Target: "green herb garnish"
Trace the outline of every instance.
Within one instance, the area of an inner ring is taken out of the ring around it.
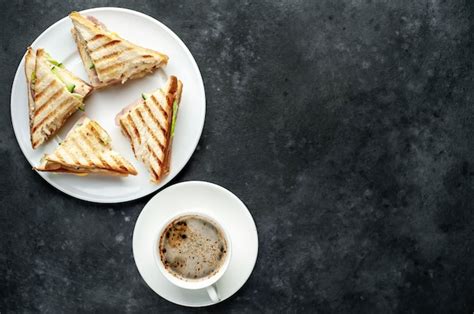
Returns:
[[[67,84],[66,86],[68,91],[71,93],[73,93],[75,88],[75,84]]]
[[[46,55],[46,59],[52,64],[55,66],[61,67],[62,68],[64,67],[62,63],[57,61],[56,60],[52,58],[50,54],[46,52],[45,55]]]
[[[174,133],[176,122],[178,107],[178,103],[176,99],[173,104],[172,125],[171,123],[171,137],[175,136],[174,135]]]

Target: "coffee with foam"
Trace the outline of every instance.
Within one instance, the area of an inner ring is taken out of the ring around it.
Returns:
[[[160,237],[159,245],[158,249],[160,258],[166,270],[176,277],[186,280],[196,280],[205,279],[210,277],[217,273],[224,263],[227,255],[227,245],[225,237],[222,231],[216,224],[209,219],[198,215],[185,215],[174,220],[166,227]]]

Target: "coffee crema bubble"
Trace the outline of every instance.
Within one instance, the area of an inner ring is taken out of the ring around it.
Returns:
[[[179,278],[187,280],[198,280],[208,278],[214,275],[222,266],[226,258],[227,252],[227,244],[222,231],[213,222],[206,218],[196,215],[187,215],[178,218],[170,223],[164,230],[160,237],[159,245],[158,249],[160,258],[164,266],[171,274]]]

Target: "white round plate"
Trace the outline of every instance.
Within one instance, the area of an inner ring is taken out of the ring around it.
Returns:
[[[132,42],[167,54],[170,58],[167,66],[142,79],[128,81],[124,84],[97,91],[85,100],[85,114],[99,123],[111,136],[113,149],[119,152],[136,167],[139,175],[122,178],[91,175],[86,177],[38,172],[44,179],[59,190],[74,197],[88,201],[103,203],[117,203],[136,199],[152,193],[167,183],[180,172],[190,158],[198,143],[203,128],[205,116],[205,93],[201,74],[193,57],[183,42],[167,27],[153,18],[142,13],[126,9],[105,7],[86,10],[81,12],[96,17],[110,29]],[[183,93],[177,119],[169,175],[159,184],[151,183],[149,174],[144,165],[135,159],[129,142],[121,133],[114,120],[116,114],[124,107],[140,97],[142,93],[154,91],[165,83],[169,75],[176,75],[183,83]],[[13,83],[11,97],[11,111],[13,128],[20,148],[31,165],[36,167],[45,153],[52,153],[72,126],[83,113],[79,111],[71,117],[55,138],[35,150],[31,148],[29,126],[27,92],[23,58],[18,67]],[[72,25],[69,18],[65,17],[51,26],[36,39],[31,46],[35,48],[44,48],[57,60],[78,76],[87,81],[87,75],[70,32]]]
[[[139,216],[136,223],[133,236],[133,254],[138,269],[145,282],[159,295],[169,301],[183,306],[196,307],[206,306],[214,304],[209,298],[205,290],[188,290],[180,288],[172,284],[163,276],[155,262],[153,252],[153,246],[160,224],[181,213],[190,212],[202,213],[216,219],[222,227],[228,232],[232,245],[231,259],[227,270],[221,279],[216,283],[218,292],[222,301],[230,297],[242,287],[249,277],[254,267],[258,251],[258,237],[256,227],[252,217],[247,208],[239,198],[224,188],[214,184],[200,181],[190,181],[171,186],[158,193],[146,205]]]

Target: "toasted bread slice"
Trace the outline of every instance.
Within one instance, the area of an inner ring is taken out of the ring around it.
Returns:
[[[68,134],[64,141],[60,145],[52,154],[45,155],[42,160],[41,165],[34,169],[41,171],[64,173],[68,173],[80,175],[85,175],[92,173],[121,176],[136,175],[137,171],[128,161],[119,154],[111,149],[111,138],[106,131],[96,122],[84,116],[73,128]]]
[[[144,48],[129,42],[116,34],[107,30],[105,26],[96,19],[92,17],[86,17],[77,12],[73,12],[69,15],[74,26],[71,32],[78,47],[79,52],[92,85],[96,88],[101,88],[118,83],[124,83],[128,80],[142,77],[152,72],[156,69],[167,64],[168,60],[168,56],[153,50]]]
[[[28,47],[25,56],[25,74],[27,82],[28,94],[29,117],[30,127],[30,131],[33,123],[33,118],[35,109],[35,105],[33,95],[34,92],[31,83],[35,72],[36,60],[36,54],[31,47]]]
[[[151,181],[157,183],[169,172],[170,156],[175,121],[182,91],[182,82],[178,80],[175,76],[171,76],[168,81],[165,87],[157,90],[150,94],[144,94],[142,99],[127,107],[119,113],[116,120],[120,126],[124,135],[129,138],[135,157],[146,165],[151,175]]]
[[[25,73],[27,81],[28,89],[31,142],[34,149],[39,146],[47,140],[62,127],[66,120],[78,109],[83,107],[83,99],[92,91],[92,87],[88,84],[80,79],[63,67],[63,65],[52,59],[50,55],[42,49],[38,49],[35,54],[32,48],[28,48],[25,58]]]

